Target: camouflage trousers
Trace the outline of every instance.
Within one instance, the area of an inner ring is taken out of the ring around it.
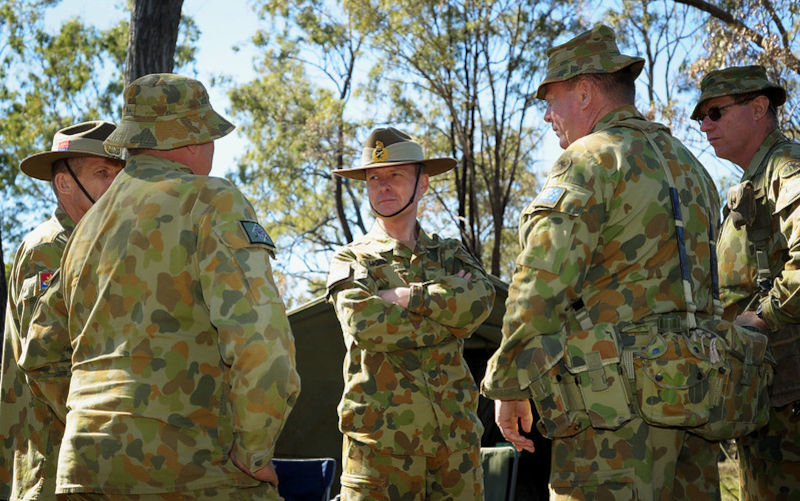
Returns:
[[[718,463],[719,444],[710,442],[683,430],[651,426],[639,418],[635,418],[616,430],[600,430],[591,427],[575,436],[553,440],[550,490],[551,500],[635,500],[639,501],[687,499],[720,500]]]
[[[230,487],[210,488],[190,491],[152,494],[123,494],[81,493],[63,494],[58,496],[57,501],[195,501],[283,501],[275,487],[266,483],[262,483],[257,486],[248,488],[242,487]]]
[[[483,499],[483,477],[478,446],[451,454],[446,448],[441,446],[434,457],[420,456],[389,455],[345,436],[343,444],[343,473],[341,479],[341,501],[363,500],[378,501],[450,500],[479,501]]]
[[[768,500],[800,500],[800,415],[796,415],[793,409],[795,404],[770,409],[770,419],[766,426],[745,437],[737,439],[739,458],[740,486],[740,501]]]

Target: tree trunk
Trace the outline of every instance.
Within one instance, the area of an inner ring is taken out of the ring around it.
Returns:
[[[5,270],[4,254],[2,247],[3,240],[2,237],[2,227],[0,227],[0,270],[2,270],[2,275],[0,275],[0,332],[4,332],[4,325],[7,301],[7,282]],[[2,357],[2,343],[0,343],[0,357]]]
[[[132,4],[125,75],[125,86],[129,85],[132,81],[142,76],[153,73],[167,73],[172,72],[174,65],[174,56],[177,40],[183,0],[133,0]]]

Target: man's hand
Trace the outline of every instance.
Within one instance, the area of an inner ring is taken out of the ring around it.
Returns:
[[[497,400],[495,403],[495,420],[503,435],[507,439],[516,447],[518,451],[526,450],[532,453],[535,449],[533,441],[525,437],[520,434],[520,426],[526,432],[530,432],[533,422],[533,417],[529,400]]]
[[[461,277],[462,277],[466,280],[468,280],[472,277],[471,273],[466,271],[462,269],[458,272],[457,272],[456,276]]]
[[[404,308],[408,308],[408,305],[410,297],[410,287],[397,287],[390,289],[386,289],[378,291],[378,296],[385,300],[399,305]]]
[[[229,455],[229,456],[236,467],[237,467],[248,475],[260,481],[269,483],[276,487],[278,486],[278,478],[273,465],[271,461],[265,466],[255,472],[251,472],[234,454],[232,450]]]
[[[766,332],[769,330],[767,325],[762,318],[758,317],[756,313],[752,311],[746,311],[736,317],[733,324],[746,327],[753,327],[757,329],[761,332]]]

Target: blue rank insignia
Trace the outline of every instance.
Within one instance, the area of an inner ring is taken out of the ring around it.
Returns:
[[[252,221],[240,220],[240,223],[246,234],[251,244],[263,244],[273,249],[276,247],[266,231],[258,222]]]
[[[561,187],[552,186],[550,187],[546,187],[539,193],[534,201],[535,205],[553,208],[557,205],[561,197],[566,191],[566,189]]]

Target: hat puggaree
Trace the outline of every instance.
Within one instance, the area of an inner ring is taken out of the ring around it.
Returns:
[[[52,146],[50,151],[37,153],[26,157],[20,164],[20,169],[27,175],[34,178],[47,181],[51,180],[53,163],[61,159],[78,157],[95,156],[116,159],[120,158],[118,152],[107,152],[104,147],[104,141],[116,128],[115,124],[105,121],[90,121],[71,125],[57,131],[53,138]]]
[[[333,170],[334,174],[353,179],[366,180],[366,169],[406,164],[423,164],[424,172],[431,176],[450,171],[456,164],[456,160],[448,157],[425,159],[421,146],[408,135],[392,126],[387,128],[378,128],[372,131],[362,150],[361,165],[356,167]]]

